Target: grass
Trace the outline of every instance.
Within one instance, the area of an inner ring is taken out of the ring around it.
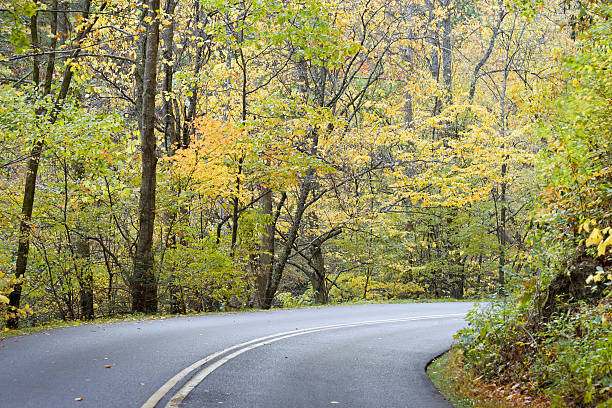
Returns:
[[[451,360],[451,352],[447,352],[442,355],[431,362],[427,367],[427,373],[432,382],[444,397],[456,408],[473,408],[474,406],[473,401],[466,397],[457,393],[455,389],[456,379],[453,372],[449,371]]]

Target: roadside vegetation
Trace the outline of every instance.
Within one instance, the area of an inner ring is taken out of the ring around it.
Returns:
[[[612,244],[612,78],[610,72],[612,57],[612,6],[602,3],[591,3],[582,7],[576,23],[579,31],[575,49],[565,57],[564,72],[568,88],[554,99],[547,116],[539,121],[536,131],[548,140],[548,147],[541,152],[538,168],[538,188],[534,200],[533,225],[527,240],[530,250],[524,253],[523,267],[510,270],[506,296],[501,296],[482,312],[472,312],[468,317],[469,327],[459,333],[451,362],[444,370],[469,372],[464,378],[476,378],[473,383],[460,381],[456,387],[469,393],[479,382],[491,382],[528,393],[536,392],[545,396],[553,407],[612,407],[612,256],[609,248]]]
[[[427,371],[430,378],[434,384],[446,399],[456,408],[541,408],[550,407],[550,397],[542,394],[535,390],[526,390],[511,384],[501,384],[484,380],[482,376],[476,376],[473,371],[465,367],[462,356],[457,349],[453,349],[432,362],[428,367]]]
[[[469,315],[470,326],[459,334],[453,363],[486,383],[544,392],[554,405],[604,406],[610,402],[610,302],[612,234],[610,7],[605,1],[408,0],[321,1],[113,0],[8,0],[0,9],[0,330],[15,330],[47,324],[135,316],[153,316],[355,302],[493,298],[490,311]]]

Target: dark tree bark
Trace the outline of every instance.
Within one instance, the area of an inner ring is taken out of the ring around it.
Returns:
[[[176,146],[177,123],[174,111],[174,97],[172,96],[173,88],[174,60],[174,30],[175,26],[174,17],[174,13],[178,0],[167,0],[165,6],[165,14],[171,17],[170,24],[165,27],[163,34],[164,49],[163,53],[164,67],[164,77],[162,86],[163,106],[164,142],[166,151],[171,152]]]
[[[76,253],[80,262],[79,293],[80,306],[81,314],[81,318],[85,320],[90,320],[94,318],[94,303],[93,276],[90,263],[90,244],[88,239],[82,238],[77,241],[76,246]]]
[[[266,308],[268,301],[268,288],[271,283],[272,276],[274,268],[276,241],[275,231],[277,222],[284,204],[287,198],[287,194],[283,192],[277,205],[275,213],[272,213],[273,199],[273,193],[269,190],[262,198],[262,205],[264,214],[272,217],[269,224],[266,225],[262,239],[260,262],[260,268],[256,280],[256,302],[258,307]]]
[[[141,5],[139,27],[144,28],[145,31],[140,33],[136,38],[136,45],[135,43],[136,53],[134,75],[135,85],[134,96],[136,116],[138,121],[139,130],[142,131],[142,117],[144,88],[144,69],[146,58],[147,38],[149,34],[146,23],[146,18],[149,10],[143,6],[147,5],[147,0],[141,0]]]
[[[416,6],[411,2],[407,2],[405,16],[407,30],[406,35],[408,40],[413,39],[413,18]],[[408,126],[412,124],[414,115],[413,100],[413,96],[409,90],[406,94],[406,99],[404,108],[405,112],[405,121]],[[405,57],[409,72],[412,74],[414,71],[415,54],[412,46],[408,45],[405,53]]]
[[[256,286],[255,301],[258,307],[262,307],[265,305],[266,291],[269,275],[274,257],[274,246],[275,225],[272,221],[273,213],[273,193],[271,189],[266,188],[262,199],[262,212],[268,219],[262,235],[261,250],[259,261],[259,269],[256,278]]]
[[[427,29],[427,34],[429,38],[429,41],[432,46],[429,58],[429,67],[432,77],[437,84],[440,76],[439,35],[437,30],[438,26],[436,25],[434,29]],[[428,11],[430,24],[432,24],[435,17],[434,3],[430,0],[426,0],[425,3]],[[433,115],[435,116],[439,114],[441,107],[441,102],[438,96],[434,97]]]
[[[321,246],[313,246],[312,251],[311,249],[313,272],[311,275],[311,282],[313,289],[316,304],[328,304],[328,290],[326,282],[326,273],[323,252]]]
[[[235,187],[236,191],[235,195],[232,200],[232,225],[230,253],[230,257],[234,258],[235,251],[235,247],[237,243],[239,224],[239,219],[241,210],[240,207],[239,197],[241,186],[241,182],[240,178],[242,173],[242,169],[244,157],[240,157],[238,164],[238,172],[236,176]]]
[[[191,136],[193,132],[193,121],[195,117],[198,100],[198,87],[196,82],[191,89],[191,95],[189,98],[184,110],[184,119],[182,129],[182,138],[180,132],[177,132],[177,137],[175,143],[180,147],[189,147]],[[197,35],[200,37],[208,38],[203,29],[198,28],[201,20],[201,13],[203,18],[202,26],[206,27],[208,23],[208,14],[200,12],[200,4],[199,0],[194,0],[194,7],[196,15],[195,22]],[[205,45],[198,46],[196,52],[193,76],[197,78],[202,68],[205,61],[205,49],[209,47],[210,42],[206,41]]]
[[[500,247],[499,252],[499,260],[498,273],[499,287],[501,292],[504,293],[505,283],[506,250],[506,213],[507,209],[506,190],[506,184],[504,180],[500,184],[500,217],[498,233],[498,238]],[[507,169],[507,164],[503,163],[501,167],[501,176],[502,180],[506,177]]]
[[[444,90],[444,94],[442,98],[442,104],[441,109],[451,104],[452,104],[452,29],[453,29],[451,17],[451,10],[447,7],[446,11],[447,15],[442,23],[442,38],[441,49],[442,69],[442,78]]]
[[[322,247],[325,242],[337,236],[342,233],[342,229],[339,227],[335,227],[313,240],[310,246],[311,259],[309,263],[313,271],[309,276],[313,287],[313,291],[315,294],[315,302],[318,304],[324,304],[328,303],[329,288],[327,285],[327,277]]]
[[[154,258],[152,250],[155,215],[156,185],[156,163],[157,165],[155,130],[155,97],[157,85],[157,64],[159,45],[159,23],[158,14],[161,0],[143,0],[143,7],[147,2],[151,21],[147,28],[147,32],[143,76],[142,110],[140,124],[141,153],[142,157],[141,170],[142,174],[139,205],[139,229],[134,261],[134,271],[132,279],[132,308],[133,312],[152,313],[157,312],[157,284],[154,269]]]
[[[174,58],[174,39],[175,23],[174,12],[179,0],[167,0],[164,9],[165,14],[171,18],[170,24],[165,27],[162,34],[163,42],[163,47],[162,58],[164,62],[163,67],[164,76],[162,86],[162,99],[163,103],[162,112],[162,121],[164,128],[164,147],[169,157],[172,156],[177,148],[181,148],[180,137],[180,131],[177,118],[175,112],[175,107],[176,101],[173,95],[173,79],[175,67]],[[182,314],[186,313],[186,307],[181,287],[175,283],[173,273],[169,278],[168,290],[170,298],[170,313],[175,314]],[[168,236],[166,240],[166,248],[176,248],[178,243],[185,244],[183,237],[179,237],[176,233],[172,232],[172,228],[178,217],[181,217],[186,215],[186,208],[180,208],[178,216],[175,214],[166,214],[163,218],[168,232]],[[175,192],[177,196],[180,196],[180,186]]]
[[[27,268],[30,243],[31,219],[33,207],[39,163],[43,144],[42,140],[37,140],[32,148],[28,162],[22,205],[18,247],[15,274],[18,283],[13,286],[13,290],[9,295],[9,310],[16,313],[20,305],[22,286],[20,281],[23,277]],[[39,48],[38,29],[38,12],[31,17],[30,24],[30,37],[32,49],[36,52]],[[33,56],[33,62],[32,79],[37,88],[40,83],[40,67],[38,56]],[[16,314],[8,316],[7,327],[12,329],[18,327],[18,316]]]
[[[90,320],[94,318],[94,282],[90,259],[91,253],[89,238],[79,235],[74,246],[73,253],[79,288],[80,318],[86,320]],[[82,181],[85,177],[85,170],[81,162],[77,162],[74,166],[74,171],[76,179]],[[68,201],[68,187],[67,183],[68,171],[68,165],[66,168],[66,181],[65,185],[66,205]],[[66,232],[69,242],[72,246],[71,234],[69,230],[65,218]],[[84,226],[77,223],[77,230],[82,230]]]

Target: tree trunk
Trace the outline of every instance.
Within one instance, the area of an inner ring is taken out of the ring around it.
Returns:
[[[451,10],[446,10],[447,15],[442,24],[443,25],[441,50],[442,64],[442,77],[444,90],[444,94],[442,98],[442,104],[441,109],[452,104],[452,23],[450,14]]]
[[[147,28],[147,35],[143,77],[143,89],[140,133],[142,162],[141,166],[142,174],[139,205],[139,229],[136,249],[134,257],[134,272],[132,280],[132,312],[155,313],[157,309],[157,284],[154,272],[154,258],[152,250],[155,214],[156,186],[156,163],[157,165],[155,130],[155,98],[157,83],[157,62],[159,43],[159,21],[157,16],[160,6],[160,0],[149,0],[148,5],[151,21]]]
[[[362,298],[365,300],[367,300],[368,287],[371,274],[371,269],[372,268],[368,267],[366,273],[366,280],[364,286],[363,294]]]
[[[18,327],[18,317],[16,313],[20,306],[22,287],[21,281],[26,272],[29,254],[31,222],[39,165],[44,141],[40,139],[35,141],[28,160],[20,222],[18,248],[16,257],[15,276],[17,281],[9,295],[9,308],[10,314],[6,322],[7,327],[13,329]],[[62,103],[67,96],[72,77],[72,69],[68,66],[64,72],[62,83],[49,122],[54,123]],[[34,50],[39,48],[38,26],[37,13],[32,16],[30,23],[31,35],[31,44]],[[51,89],[50,83],[54,69],[55,47],[50,52],[46,71],[47,75],[44,86],[44,91]],[[40,86],[40,69],[38,56],[34,56],[32,78],[36,86]],[[77,45],[91,30],[94,23],[90,24],[76,35],[76,40]],[[89,17],[90,0],[83,0],[82,13],[85,20]],[[52,30],[57,31],[57,17],[52,20]],[[78,48],[72,52],[71,57],[77,57],[81,49]],[[37,109],[36,116],[42,116],[45,112]],[[57,42],[52,40],[52,47],[57,46]]]
[[[506,262],[505,256],[506,254],[506,210],[507,206],[506,199],[506,184],[503,180],[500,187],[501,188],[500,201],[500,222],[498,236],[500,248],[499,255],[498,277],[500,290],[503,294],[505,285],[505,274],[504,270]],[[504,162],[501,167],[501,174],[502,180],[505,178],[507,170],[507,166]]]
[[[496,39],[500,31],[501,25],[506,15],[504,8],[504,2],[500,2],[499,8],[499,12],[497,21],[496,25],[493,29],[491,37],[490,37],[488,46],[483,56],[480,60],[476,65],[473,72],[472,79],[469,90],[469,98],[468,100],[471,105],[474,98],[477,83],[479,76],[478,76],[481,69],[488,60],[494,48]]]
[[[308,169],[305,177],[300,186],[299,194],[293,218],[293,222],[287,236],[286,242],[280,255],[273,268],[270,278],[267,283],[266,287],[265,298],[261,308],[270,309],[288,259],[292,251],[306,207],[307,199],[312,188],[312,184],[315,174],[315,169]]]
[[[18,281],[14,286],[12,291],[9,295],[9,306],[11,313],[15,312],[19,309],[22,290],[22,285],[21,280],[25,273],[27,266],[29,252],[30,242],[31,218],[36,187],[36,181],[43,142],[38,140],[32,149],[28,164],[21,214],[19,241],[15,272],[15,276]],[[7,321],[7,327],[13,329],[18,327],[18,317],[13,313]]]
[[[408,2],[406,6],[405,18],[406,22],[407,30],[406,34],[409,41],[413,38],[413,27],[412,27],[415,8],[412,2]],[[413,98],[411,91],[406,91],[406,99],[404,107],[405,113],[405,121],[408,126],[412,124],[414,115]],[[414,74],[414,63],[415,55],[413,47],[411,45],[407,45],[405,55],[406,61],[410,74]]]
[[[173,46],[174,40],[174,30],[175,26],[174,17],[174,11],[178,1],[176,0],[167,0],[165,7],[165,15],[171,17],[169,25],[164,28],[163,37],[164,48],[163,53],[164,67],[164,76],[162,88],[163,104],[164,143],[165,150],[171,153],[175,148],[177,128],[175,115],[173,107],[174,97],[172,96],[173,86],[174,60]]]
[[[439,36],[437,28],[433,29],[429,28],[427,30],[427,34],[429,38],[429,42],[432,46],[429,57],[429,67],[431,75],[435,82],[438,83],[440,75]],[[431,0],[427,0],[425,1],[429,16],[429,20],[432,25],[435,18],[435,14],[434,5]],[[441,104],[440,98],[436,96],[434,99],[434,104],[432,112],[433,116],[437,116],[440,112]],[[433,131],[435,137],[435,127]],[[435,26],[438,27],[439,23]]]
[[[91,255],[89,239],[83,238],[77,241],[76,248],[76,253],[78,257],[80,265],[79,290],[79,298],[80,302],[81,318],[85,320],[90,320],[94,318],[94,292],[93,287],[94,283],[90,260],[90,253]]]
[[[502,295],[505,291],[506,238],[506,214],[507,208],[506,191],[507,185],[505,179],[507,172],[507,155],[502,156],[500,191],[500,218],[498,234],[498,238],[500,247],[499,254],[499,264],[498,268],[499,290]],[[506,100],[507,82],[510,71],[511,58],[507,56],[507,60],[502,85],[502,89],[500,99],[500,136],[503,141],[506,136]],[[501,144],[502,151],[505,150],[505,144]]]
[[[21,280],[26,272],[29,252],[30,241],[31,219],[36,186],[36,182],[43,143],[42,140],[36,140],[32,149],[28,163],[22,205],[17,256],[15,271],[15,276],[18,282],[13,286],[12,291],[9,295],[9,308],[10,314],[6,324],[8,328],[15,329],[18,325],[18,318],[16,313],[20,306],[22,287]],[[30,38],[32,48],[37,55],[39,46],[38,31],[38,12],[31,17],[30,24]],[[40,81],[40,63],[36,54],[33,58],[32,73],[32,80],[38,88]]]
[[[262,198],[262,213],[267,219],[261,242],[261,251],[259,263],[259,270],[256,277],[256,303],[258,307],[263,307],[266,303],[266,289],[270,275],[269,273],[272,268],[274,256],[275,232],[275,223],[273,223],[273,194],[271,189],[267,188]]]
[[[314,271],[310,276],[316,304],[328,304],[328,289],[326,283],[326,274],[323,254],[321,246],[317,245],[312,248],[312,263]]]

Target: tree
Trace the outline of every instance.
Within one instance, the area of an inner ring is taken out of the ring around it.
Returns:
[[[34,198],[36,190],[36,182],[44,140],[42,138],[34,142],[28,161],[24,190],[19,231],[19,242],[16,259],[15,274],[17,281],[9,297],[9,305],[14,311],[19,310],[22,286],[21,281],[26,272],[30,245],[30,225],[34,203]],[[53,104],[46,108],[37,109],[37,116],[51,124],[55,123],[59,111],[68,95],[74,72],[69,60],[65,66],[60,87]],[[75,46],[69,53],[71,59],[76,59],[81,51],[81,44],[93,28],[97,21],[97,17],[90,17],[91,0],[83,0],[81,17],[85,21],[78,28],[73,42]],[[31,16],[30,27],[30,42],[34,52],[33,57],[32,80],[36,88],[41,87],[40,63],[38,54],[41,47],[39,36],[38,11]],[[57,42],[52,40],[47,64],[45,81],[42,90],[42,96],[50,95],[53,78]],[[7,327],[16,328],[18,324],[17,315],[7,321]],[[57,33],[57,17],[54,13],[51,30]],[[100,9],[104,9],[107,3],[103,3]]]
[[[159,22],[160,4],[159,0],[142,1],[142,13],[146,15],[146,38],[143,65],[143,81],[142,110],[139,121],[140,125],[141,157],[142,174],[139,205],[139,226],[137,243],[134,258],[134,274],[132,280],[132,310],[136,312],[153,313],[157,312],[157,285],[155,271],[154,255],[152,251],[155,215],[156,189],[156,167],[157,163],[155,125],[155,101],[157,86],[157,68],[159,44]]]

